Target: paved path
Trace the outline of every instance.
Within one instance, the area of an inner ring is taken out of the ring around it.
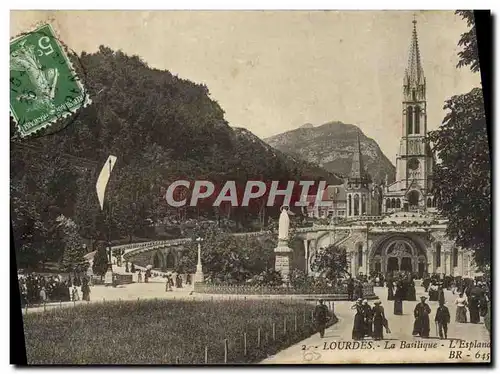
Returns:
[[[449,291],[445,292],[446,304],[450,310],[451,318],[448,334],[448,340],[441,340],[437,337],[434,319],[438,302],[428,302],[432,310],[431,317],[431,337],[427,339],[422,339],[412,336],[413,318],[413,311],[417,302],[404,301],[403,316],[394,316],[393,311],[393,302],[387,301],[386,288],[376,288],[375,291],[382,301],[392,334],[384,334],[385,341],[376,342],[369,338],[360,343],[360,347],[356,347],[351,337],[354,312],[350,308],[353,303],[343,302],[335,302],[335,313],[339,319],[338,323],[327,330],[323,339],[317,334],[264,360],[262,364],[337,363],[399,363],[406,362],[410,363],[461,362],[490,362],[490,348],[459,349],[460,339],[467,341],[489,342],[489,335],[483,323],[479,324],[458,324],[454,322],[456,309],[454,302],[456,296]],[[437,345],[429,349],[408,347],[408,345],[423,343]],[[461,351],[461,359],[450,358],[452,352]],[[417,287],[417,299],[425,293],[423,287]]]

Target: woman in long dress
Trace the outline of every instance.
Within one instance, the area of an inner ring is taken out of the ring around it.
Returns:
[[[467,300],[469,300],[468,303],[470,318],[470,322],[475,324],[480,323],[480,319],[479,306],[480,301],[478,297],[476,295],[472,294],[471,293],[471,297]]]
[[[362,303],[364,310],[365,334],[364,332],[365,337],[366,336],[372,336],[372,325],[373,321],[372,317],[373,317],[372,313],[372,309],[369,305],[367,299],[364,299]]]
[[[403,289],[400,282],[398,282],[396,290],[394,297],[394,315],[402,315],[403,313]]]
[[[466,310],[467,300],[464,296],[463,291],[462,294],[461,292],[457,298],[456,297],[455,304],[457,305],[456,316],[456,322],[459,323],[467,323],[467,315]]]
[[[436,283],[434,282],[430,285],[428,293],[429,295],[429,301],[438,301],[438,287]]]
[[[416,293],[415,284],[412,278],[410,280],[408,283],[408,290],[407,294],[408,298],[408,301],[416,301]]]
[[[382,340],[384,339],[383,334],[383,329],[386,324],[386,320],[385,316],[384,309],[381,305],[381,301],[375,301],[374,304],[375,304],[372,310],[373,318],[373,335],[372,335],[374,340]]]
[[[352,333],[352,339],[355,340],[360,340],[364,339],[365,329],[364,308],[362,304],[362,299],[358,299],[355,305],[352,306],[351,309],[355,309],[356,311],[354,318],[353,328]]]
[[[392,279],[391,279],[387,281],[388,296],[388,300],[390,301],[394,300],[394,285]]]
[[[445,303],[445,299],[444,290],[442,285],[440,285],[438,291],[438,302],[442,303],[443,304]]]

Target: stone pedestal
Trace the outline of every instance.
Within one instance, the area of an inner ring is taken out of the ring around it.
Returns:
[[[278,247],[274,249],[275,255],[275,270],[281,273],[283,281],[287,282],[289,278],[290,269],[293,250],[284,243],[279,243]]]
[[[107,285],[112,285],[113,283],[113,277],[112,264],[110,263],[108,263],[108,268],[105,274],[104,279],[104,284]]]
[[[194,276],[194,283],[200,283],[204,282],[204,276],[202,268],[201,257],[201,245],[199,241],[198,244],[198,260],[196,268],[196,272]]]
[[[203,273],[201,264],[198,264],[196,270],[196,272],[194,276],[194,282],[196,283],[200,283],[204,282],[204,275]]]

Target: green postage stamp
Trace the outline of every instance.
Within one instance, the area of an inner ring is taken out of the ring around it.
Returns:
[[[91,102],[81,82],[76,73],[63,45],[58,40],[52,27],[48,24],[11,40],[10,45],[10,108],[12,116],[22,137],[32,134],[74,113]]]

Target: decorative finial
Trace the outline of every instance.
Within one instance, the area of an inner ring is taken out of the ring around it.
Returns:
[[[417,22],[416,19],[416,12],[414,12],[413,15],[413,21],[412,21],[415,26]]]

